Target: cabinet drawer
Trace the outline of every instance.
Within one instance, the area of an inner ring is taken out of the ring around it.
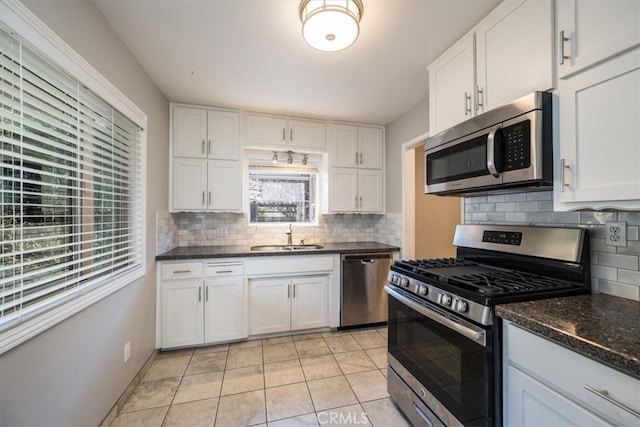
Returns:
[[[243,275],[244,271],[244,266],[242,262],[236,261],[232,261],[228,262],[209,262],[205,263],[205,277],[217,277],[234,276],[238,276]]]
[[[202,278],[203,274],[203,267],[201,262],[180,262],[178,263],[163,263],[161,267],[161,272],[162,280],[196,279],[198,278]]]
[[[615,425],[636,425],[640,419],[587,389],[586,385],[600,391],[605,390],[608,397],[617,401],[636,411],[640,411],[640,381],[575,352],[506,322],[504,331],[507,338],[506,349],[509,363],[535,377],[540,381],[569,397],[595,414],[602,417]]]

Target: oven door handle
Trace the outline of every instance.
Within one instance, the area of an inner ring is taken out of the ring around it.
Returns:
[[[412,309],[438,323],[449,328],[454,330],[463,336],[485,347],[486,347],[486,334],[484,330],[480,329],[477,330],[461,324],[439,314],[415,302],[396,291],[388,285],[385,285],[385,291],[392,296]]]

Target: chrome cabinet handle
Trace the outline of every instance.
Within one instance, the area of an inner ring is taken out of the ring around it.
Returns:
[[[176,274],[182,274],[189,273],[192,271],[190,270],[175,270],[171,273]]]
[[[478,99],[476,107],[476,111],[478,111],[482,108],[484,107],[484,100],[483,89],[477,87],[477,97]]]
[[[570,39],[569,38],[565,36],[565,32],[566,31],[562,30],[559,35],[560,41],[560,65],[564,64],[565,60],[570,59],[570,57],[566,55],[565,54],[565,42],[569,41]]]
[[[234,271],[232,270],[220,270],[215,272],[217,273],[215,274],[231,273]]]
[[[284,142],[286,137],[285,133],[286,131],[284,127],[283,126],[282,133],[282,139]]]
[[[211,205],[212,198],[212,194],[210,190],[208,193],[208,204]]]
[[[208,143],[207,153],[210,154],[211,154],[211,140],[209,140]]]
[[[202,191],[202,205],[205,205],[205,191]]]
[[[566,162],[564,158],[562,158],[561,161],[561,175],[560,180],[561,186],[560,191],[564,193],[565,188],[570,186],[569,184],[565,183],[565,171],[571,167],[566,164]]]
[[[362,196],[360,196],[359,199],[359,207],[362,208],[362,204],[363,204],[362,200]]]
[[[291,296],[291,286],[289,283],[288,288],[288,298],[292,297]]]
[[[487,138],[487,163],[486,161],[487,168],[491,175],[497,178],[499,178],[501,174],[497,170],[495,163],[495,138],[496,134],[500,129],[499,125],[491,130]]]
[[[584,388],[589,391],[593,393],[599,397],[627,412],[640,419],[640,412],[637,411],[611,397],[607,389],[598,390],[588,384],[584,384]]]
[[[471,111],[471,97],[468,92],[465,91],[464,96],[464,104],[465,112],[464,114],[465,116],[470,115]]]
[[[206,287],[205,290],[205,301],[208,301],[209,297],[208,299],[209,291],[209,287]]]
[[[293,298],[297,297],[296,296],[296,284],[293,284]]]
[[[362,165],[363,163],[363,155],[361,151],[359,154],[359,164]]]
[[[206,153],[205,152],[205,141],[203,138],[202,143],[202,154]]]
[[[202,287],[199,287],[198,300],[198,302],[201,302],[202,300]]]
[[[290,131],[290,141],[293,141],[293,128],[291,128]]]

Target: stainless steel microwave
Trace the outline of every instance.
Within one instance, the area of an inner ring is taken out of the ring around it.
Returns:
[[[441,195],[475,195],[479,193],[499,194],[504,192],[549,189],[553,185],[553,175],[551,92],[534,92],[515,101],[477,116],[427,139],[425,143],[425,167],[424,171],[425,193]]]

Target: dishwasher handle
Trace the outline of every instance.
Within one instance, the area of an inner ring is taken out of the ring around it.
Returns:
[[[342,258],[342,262],[358,262],[362,264],[373,263],[377,260],[392,260],[392,253],[384,253],[357,254],[343,254],[341,258]]]

